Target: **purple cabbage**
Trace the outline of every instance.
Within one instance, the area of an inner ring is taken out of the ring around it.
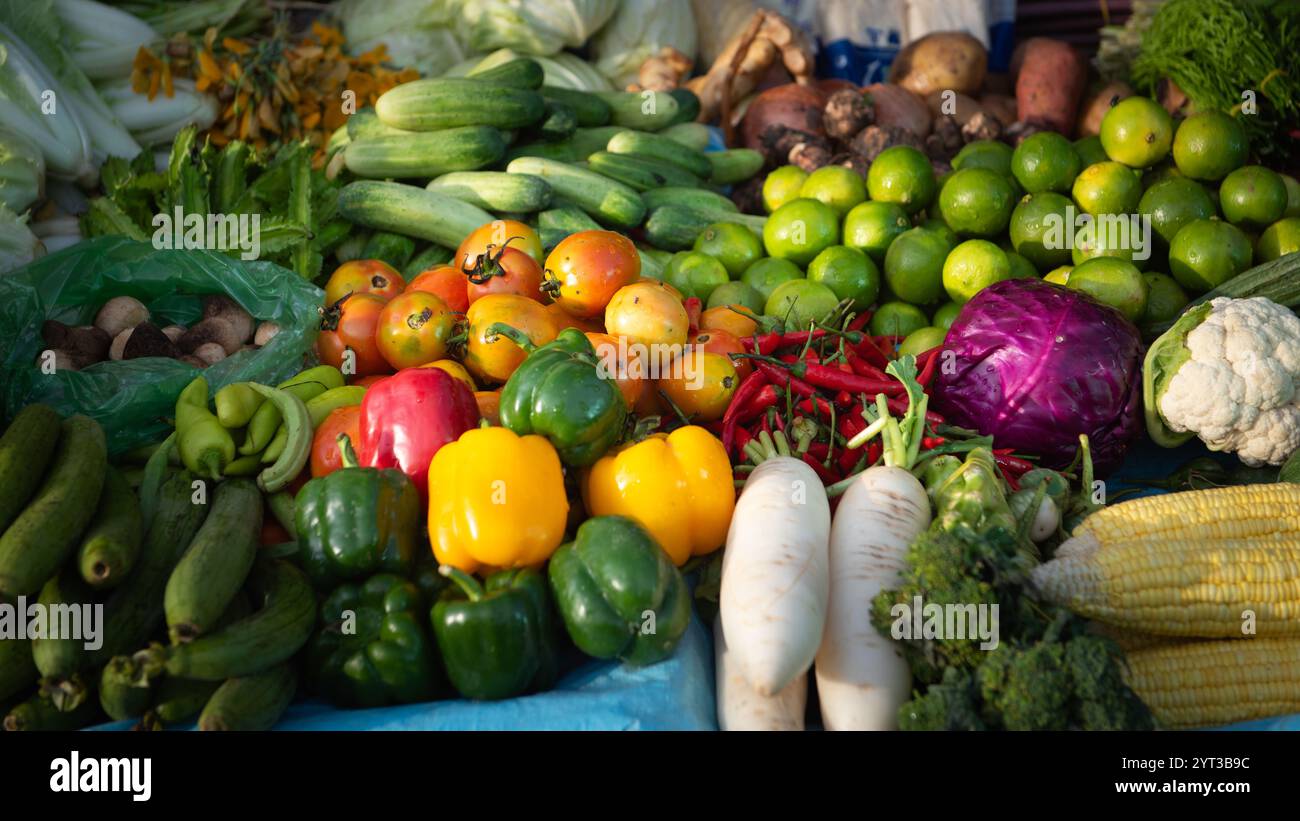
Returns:
[[[964,306],[947,335],[932,395],[933,407],[951,423],[994,436],[995,445],[1040,456],[1044,466],[1060,468],[1069,464],[1077,453],[1079,434],[1088,434],[1094,467],[1100,476],[1116,469],[1142,424],[1140,414],[1142,346],[1138,330],[1118,312],[1078,291],[1033,279],[1004,280],[982,290]]]

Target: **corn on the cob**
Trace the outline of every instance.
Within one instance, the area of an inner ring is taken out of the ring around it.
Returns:
[[[1162,729],[1177,729],[1212,726],[1300,712],[1300,641],[1293,639],[1258,639],[1192,642],[1132,652],[1127,657],[1126,681],[1148,707]]]
[[[1160,647],[1169,647],[1198,640],[1190,638],[1164,636],[1106,624],[1099,622],[1092,622],[1089,626],[1089,632],[1112,640],[1126,654],[1141,650],[1145,650]]]
[[[1223,487],[1145,497],[1104,508],[1092,514],[1077,527],[1072,535],[1093,534],[1103,543],[1122,540],[1218,537],[1239,539],[1283,533],[1300,533],[1300,484],[1278,483]]]

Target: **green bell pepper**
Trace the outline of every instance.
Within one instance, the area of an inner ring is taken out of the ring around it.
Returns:
[[[438,690],[439,676],[435,647],[422,618],[423,595],[414,583],[393,574],[380,573],[359,584],[349,583],[340,586],[324,600],[320,608],[321,626],[308,645],[307,668],[315,691],[339,707],[377,707],[431,700]]]
[[[301,488],[294,503],[294,514],[301,564],[316,588],[322,591],[330,590],[345,581],[356,581],[380,572],[410,576],[421,540],[422,508],[419,492],[409,478],[397,469],[357,468],[356,458],[345,434],[339,436],[343,467],[325,476],[312,479]]]
[[[551,686],[554,682],[556,660],[554,643],[549,635],[549,597],[544,579],[537,571],[527,568],[502,571],[492,575],[485,584],[455,568],[444,566],[439,571],[453,581],[431,610],[431,620],[448,678],[459,693],[467,698],[484,700],[510,698],[532,689]]]
[[[563,330],[553,341],[535,349],[510,377],[501,393],[499,411],[502,425],[519,435],[540,434],[554,445],[562,461],[568,466],[589,466],[598,460],[623,434],[628,408],[612,374],[603,374],[591,343],[581,331],[572,328]],[[492,328],[524,346],[527,338],[508,326],[497,324]]]
[[[634,520],[620,516],[602,516],[589,519],[578,528],[575,540],[560,547],[550,559],[548,574],[551,588],[570,637],[580,650],[593,657],[606,659],[619,658],[632,665],[648,665],[669,657],[688,626],[691,614],[689,590],[681,574],[650,534]]]

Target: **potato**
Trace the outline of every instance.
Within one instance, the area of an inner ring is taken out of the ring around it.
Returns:
[[[873,104],[875,124],[885,128],[902,128],[922,139],[929,134],[932,124],[931,112],[923,99],[898,85],[876,83],[864,89]]]
[[[1113,82],[1107,84],[1086,98],[1080,109],[1076,137],[1081,138],[1098,135],[1102,119],[1114,104],[1121,100],[1134,95],[1133,89],[1123,82]]]
[[[982,110],[982,106],[974,99],[964,94],[956,93],[949,95],[942,91],[929,94],[925,99],[934,120],[943,115],[950,115],[957,121],[958,125],[965,125],[974,114]]]
[[[987,72],[987,52],[980,40],[965,32],[954,31],[931,33],[909,44],[898,54],[891,67],[890,80],[922,97],[945,90],[971,95],[979,92]]]

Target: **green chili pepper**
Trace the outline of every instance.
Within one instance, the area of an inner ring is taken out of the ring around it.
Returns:
[[[228,385],[222,388],[215,394],[214,401],[217,418],[226,428],[240,428],[248,424],[264,401],[245,381]]]
[[[186,468],[201,476],[214,480],[220,479],[227,464],[234,460],[236,449],[232,435],[208,408],[208,383],[201,375],[191,382],[178,396],[175,413],[176,430],[181,458]]]
[[[238,450],[243,455],[261,454],[271,443],[282,428],[282,416],[273,403],[263,402],[253,415],[248,424],[245,442]],[[342,373],[332,366],[322,365],[304,371],[278,385],[279,389],[286,390],[305,402],[332,388],[342,387],[344,381]]]
[[[240,456],[226,465],[224,475],[228,477],[244,477],[257,475],[263,469],[262,458],[258,453],[250,456]]]

